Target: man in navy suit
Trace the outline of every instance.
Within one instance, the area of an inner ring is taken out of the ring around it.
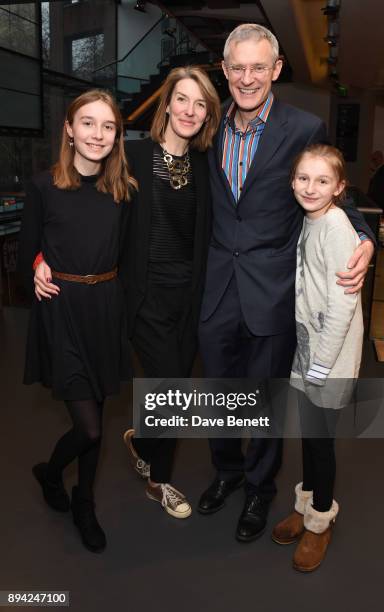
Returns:
[[[278,77],[282,68],[277,39],[270,31],[256,24],[242,24],[231,33],[225,44],[223,68],[233,100],[226,110],[209,160],[213,205],[213,230],[208,259],[206,284],[202,307],[200,329],[200,344],[205,376],[213,378],[276,378],[289,376],[296,343],[294,291],[296,260],[296,247],[304,215],[293,197],[290,185],[290,173],[294,158],[309,144],[327,140],[325,125],[318,117],[280,102],[273,96],[271,85]],[[197,509],[203,514],[210,514],[222,508],[228,495],[245,482],[246,502],[237,527],[237,539],[247,542],[261,535],[265,528],[269,504],[276,491],[274,478],[281,464],[282,442],[278,439],[250,439],[246,454],[242,453],[240,439],[210,439],[212,460],[217,472],[214,482],[202,495]],[[373,251],[372,241],[364,240],[358,248],[347,272],[341,273],[338,282],[347,286],[347,291],[357,291],[361,288],[366,270]],[[356,209],[347,207],[346,211],[356,230],[371,238],[371,232]]]

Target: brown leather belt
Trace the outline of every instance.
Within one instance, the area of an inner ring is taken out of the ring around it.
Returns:
[[[91,285],[110,280],[117,276],[117,267],[111,271],[102,274],[88,275],[81,275],[69,274],[55,271],[51,270],[52,277],[68,281],[87,284]]]

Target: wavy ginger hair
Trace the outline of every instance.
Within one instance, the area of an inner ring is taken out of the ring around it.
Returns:
[[[75,190],[81,187],[81,178],[74,165],[75,147],[70,146],[70,140],[66,128],[66,121],[71,127],[77,112],[82,106],[93,102],[101,101],[108,105],[114,114],[116,126],[116,133],[115,142],[111,151],[101,162],[101,171],[96,183],[97,190],[104,193],[110,193],[117,204],[123,200],[130,201],[130,191],[137,188],[137,181],[131,176],[124,149],[123,129],[123,123],[120,111],[115,100],[111,94],[104,90],[94,89],[85,92],[72,101],[67,111],[63,127],[60,153],[59,158],[52,168],[52,172],[54,185],[60,189]]]

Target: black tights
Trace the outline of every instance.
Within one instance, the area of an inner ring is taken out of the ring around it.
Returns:
[[[303,491],[313,491],[313,508],[320,512],[327,512],[332,505],[336,471],[336,465],[334,437],[339,416],[339,409],[321,408],[313,404],[303,393],[299,393],[299,402],[300,420],[302,432]]]
[[[313,491],[313,508],[319,512],[327,512],[332,506],[336,469],[336,464],[334,442],[334,438],[302,438],[302,445],[303,471],[303,485],[302,487],[304,491]]]
[[[80,496],[89,499],[93,499],[93,487],[100,450],[102,429],[103,402],[99,403],[89,398],[88,400],[65,401],[74,426],[58,440],[49,462],[47,477],[49,481],[54,482],[61,479],[64,468],[78,456],[78,474],[79,478],[78,487]]]

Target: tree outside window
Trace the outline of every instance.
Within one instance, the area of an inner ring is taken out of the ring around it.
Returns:
[[[72,40],[71,47],[71,71],[76,77],[92,80],[93,78],[93,71],[104,63],[104,33],[99,33],[94,35]]]

